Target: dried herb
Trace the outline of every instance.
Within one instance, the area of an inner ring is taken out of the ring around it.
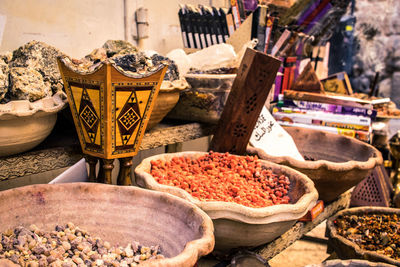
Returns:
[[[361,248],[367,250],[376,252],[390,257],[396,260],[400,260],[400,227],[399,216],[396,214],[390,214],[386,215],[364,215],[363,216],[349,215],[339,216],[334,222],[337,228],[338,234],[355,243]]]

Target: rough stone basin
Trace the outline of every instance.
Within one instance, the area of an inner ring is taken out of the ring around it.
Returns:
[[[0,232],[19,225],[26,226],[33,224],[44,230],[52,230],[56,224],[63,224],[70,221],[93,235],[108,241],[114,245],[125,245],[133,241],[137,241],[147,246],[160,244],[162,253],[168,258],[145,262],[144,266],[193,266],[199,257],[210,253],[214,246],[213,227],[211,219],[200,209],[194,205],[169,194],[133,187],[126,187],[89,183],[71,183],[69,184],[39,185],[27,186],[0,192]]]
[[[329,243],[336,253],[340,259],[359,259],[371,261],[376,262],[382,262],[396,266],[400,266],[400,262],[390,257],[376,252],[363,249],[353,242],[338,234],[337,229],[334,222],[337,217],[341,215],[355,215],[360,216],[368,214],[395,214],[400,215],[400,209],[381,207],[361,207],[357,208],[352,208],[343,210],[339,212],[334,216],[327,220],[327,235],[329,238]]]
[[[259,208],[251,208],[235,203],[216,201],[201,201],[193,197],[186,191],[177,187],[163,185],[156,182],[156,181],[150,173],[152,160],[161,159],[167,161],[174,157],[184,157],[197,158],[208,153],[204,152],[182,152],[180,153],[172,153],[157,155],[144,159],[140,165],[135,169],[136,182],[139,186],[150,189],[170,193],[187,200],[195,204],[205,211],[213,220],[215,231],[216,249],[223,251],[238,247],[252,247],[267,243],[271,241],[285,232],[293,226],[297,220],[306,214],[309,209],[315,205],[318,195],[312,181],[306,176],[288,167],[275,164],[270,162],[262,161],[263,168],[271,168],[274,173],[287,175],[291,182],[291,187],[289,191],[289,195],[291,199],[291,203]]]
[[[343,193],[363,180],[375,166],[383,162],[382,155],[377,149],[370,145],[356,139],[340,135],[317,130],[294,127],[285,127],[285,130],[291,135],[295,142],[300,153],[304,156],[315,160],[300,161],[288,156],[282,157],[269,156],[266,151],[252,147],[248,147],[248,154],[256,154],[262,159],[285,165],[297,170],[303,173],[313,180],[318,191],[320,199],[328,202],[333,200]]]

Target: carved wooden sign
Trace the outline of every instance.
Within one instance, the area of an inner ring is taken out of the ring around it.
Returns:
[[[251,135],[256,124],[259,115],[264,105],[276,76],[281,61],[276,58],[257,51],[252,49],[247,49],[239,68],[237,76],[233,83],[232,87],[222,114],[209,149],[220,152],[229,152],[235,154],[244,154]]]

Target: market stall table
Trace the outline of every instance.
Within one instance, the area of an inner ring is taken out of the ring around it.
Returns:
[[[324,211],[315,218],[314,221],[306,222],[297,222],[292,228],[276,239],[269,243],[250,250],[252,252],[254,252],[266,260],[270,260],[276,256],[313,229],[327,219],[336,214],[340,210],[348,208],[349,206],[352,189],[342,194],[335,200],[325,205]],[[240,250],[227,256],[220,255],[217,253],[213,253],[200,259],[199,263],[199,267],[210,267],[215,265],[222,261],[230,261]]]
[[[73,125],[68,126],[68,122],[60,120],[52,134],[40,145],[29,152],[7,157],[0,157],[0,190],[3,190],[29,184],[42,183],[46,183],[74,164],[84,156],[81,150],[77,136]],[[167,150],[171,150],[169,146],[173,147],[181,143],[192,140],[211,135],[215,126],[201,123],[191,123],[176,121],[170,121],[160,124],[150,131],[145,133],[139,150],[146,150],[160,147],[167,146]]]

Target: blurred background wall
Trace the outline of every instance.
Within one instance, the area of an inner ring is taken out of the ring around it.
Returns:
[[[95,48],[100,47],[107,39],[126,39],[141,48],[155,50],[162,54],[166,54],[170,50],[183,46],[180,31],[178,16],[179,3],[213,5],[217,7],[228,7],[229,0],[187,0],[183,1],[171,0],[42,0],[0,0],[0,52],[11,51],[32,40],[43,41],[58,48],[72,57],[79,58],[89,53]],[[135,12],[139,7],[148,8],[149,38],[137,42],[132,38],[136,31]]]

